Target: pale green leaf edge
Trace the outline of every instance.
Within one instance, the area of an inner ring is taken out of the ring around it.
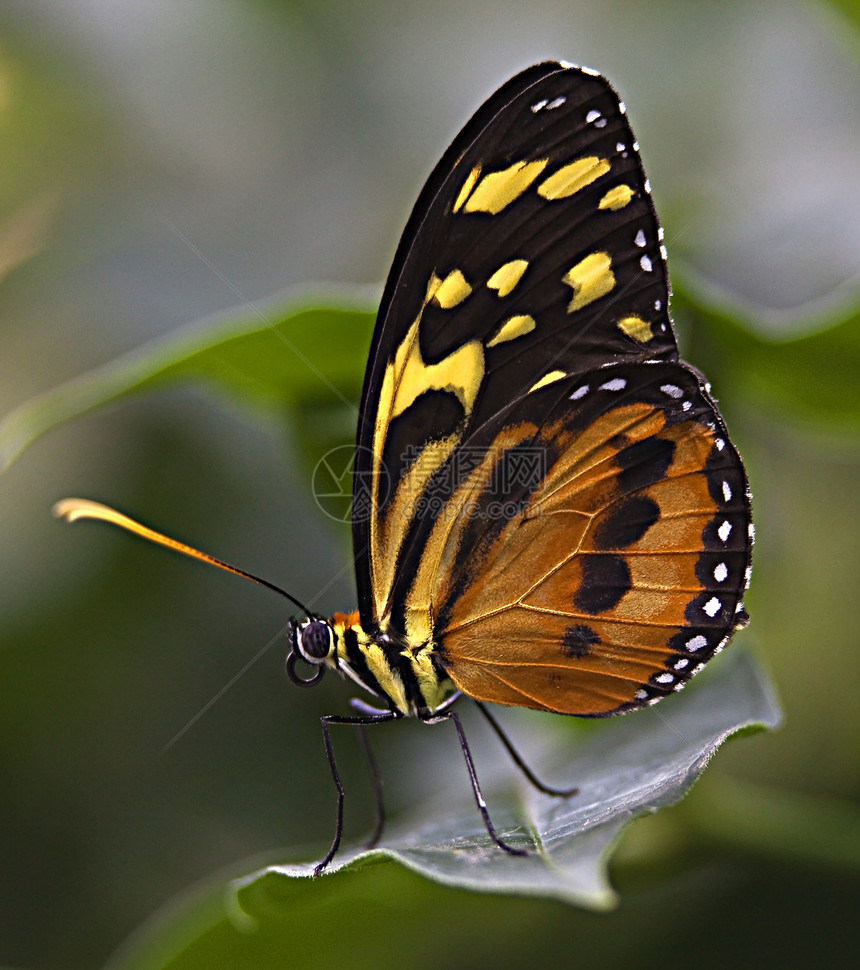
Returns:
[[[476,891],[546,897],[593,910],[610,910],[617,902],[617,896],[610,884],[607,869],[609,857],[622,831],[637,817],[676,803],[683,798],[720,746],[732,735],[751,729],[775,729],[782,721],[780,706],[768,678],[746,650],[733,650],[709,679],[703,676],[701,687],[686,691],[675,700],[690,708],[705,701],[707,691],[726,707],[725,722],[691,753],[690,761],[671,778],[640,789],[632,799],[621,798],[617,804],[603,806],[599,814],[574,826],[562,811],[557,819],[540,808],[553,801],[536,795],[529,825],[540,850],[526,859],[507,856],[489,843],[472,804],[465,812],[439,824],[443,841],[449,831],[467,831],[465,836],[435,846],[427,825],[414,831],[414,823],[404,822],[386,844],[369,850],[361,847],[344,848],[320,878],[329,878],[345,870],[388,859],[441,884]],[[237,929],[253,930],[256,920],[242,907],[241,894],[260,880],[276,876],[291,878],[312,878],[314,863],[267,866],[233,882],[228,892],[227,909]],[[508,841],[528,846],[530,839],[507,834]],[[493,812],[497,823],[505,818]],[[599,731],[593,736],[601,744]],[[450,865],[454,853],[458,862]]]
[[[302,287],[261,302],[225,311],[187,324],[169,335],[152,341],[36,396],[13,409],[0,423],[0,472],[5,471],[27,446],[50,430],[97,408],[152,388],[162,374],[169,371],[171,380],[190,379],[192,375],[176,373],[179,365],[238,337],[248,337],[274,329],[301,314],[313,311],[331,311],[361,314],[374,313],[378,298],[378,287],[320,284],[313,287]],[[355,371],[363,369],[359,361]]]
[[[378,301],[379,287],[321,284],[300,287],[267,300],[226,311],[186,325],[168,336],[153,341],[30,399],[11,411],[0,424],[0,471],[4,471],[29,444],[57,426],[95,409],[172,381],[202,379],[203,371],[183,370],[181,365],[238,338],[251,337],[290,323],[290,319],[311,311],[373,314]],[[755,343],[768,338],[777,354],[781,345],[796,345],[808,340],[813,348],[817,337],[853,323],[860,294],[856,280],[795,311],[777,313],[729,294],[685,266],[675,273],[679,295],[703,312],[732,320]],[[249,391],[241,373],[224,368],[210,375],[237,395]],[[318,378],[336,392],[330,381],[336,375],[319,372]],[[283,390],[289,386],[289,373],[284,373]],[[361,360],[355,364],[355,374],[361,377]],[[777,337],[776,323],[785,336]]]
[[[772,307],[749,298],[717,282],[687,262],[675,259],[672,270],[673,288],[682,299],[717,316],[731,320],[748,333],[771,344],[776,347],[812,338],[849,323],[857,317],[860,304],[860,277],[852,277],[817,297],[794,307]]]

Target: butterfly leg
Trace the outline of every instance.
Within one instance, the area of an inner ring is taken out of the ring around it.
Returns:
[[[516,848],[505,842],[497,833],[491,819],[481,790],[472,756],[460,718],[455,712],[450,711],[427,718],[427,723],[437,723],[442,720],[452,720],[456,728],[477,806],[487,831],[494,843],[508,854],[518,856],[527,856],[531,854],[528,850]]]
[[[321,723],[326,754],[338,797],[335,833],[331,846],[325,856],[315,868],[313,874],[316,877],[325,869],[337,853],[343,833],[343,816],[345,792],[338,770],[331,740],[330,726],[336,724],[354,725],[358,727],[365,755],[369,757],[377,804],[377,823],[373,835],[373,844],[378,840],[384,819],[384,815],[380,816],[381,804],[381,786],[378,769],[363,735],[363,728],[368,725],[396,719],[398,714],[392,711],[384,711],[377,714],[358,716],[329,715],[321,717]]]
[[[513,745],[506,733],[496,719],[481,701],[475,701],[477,706],[488,722],[507,751],[512,760],[531,784],[539,791],[547,795],[566,798],[576,795],[579,791],[578,787],[564,788],[556,788],[545,784],[536,776]]]
[[[357,731],[370,775],[376,803],[376,825],[370,838],[365,844],[366,849],[372,848],[379,842],[386,819],[381,773],[369,743],[363,724],[358,724]],[[379,714],[389,714],[390,712],[376,707],[367,703],[362,699],[357,697],[350,700],[350,706],[364,715],[370,715],[375,721]],[[401,716],[395,713],[395,718]]]
[[[364,847],[371,850],[379,841],[384,827],[386,817],[381,774],[377,762],[373,753],[363,723],[356,726],[359,739],[371,779],[374,794],[376,811],[376,824],[370,837]]]

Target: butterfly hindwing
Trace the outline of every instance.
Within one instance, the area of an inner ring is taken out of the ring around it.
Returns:
[[[668,283],[656,218],[624,108],[606,80],[587,71],[549,63],[529,68],[502,86],[466,125],[431,175],[407,224],[384,292],[363,390],[357,452],[354,532],[360,612],[367,628],[386,624],[405,595],[405,581],[429,523],[417,513],[429,476],[498,411],[538,382],[587,371],[609,359],[674,359],[678,354],[667,315]]]
[[[478,699],[579,715],[600,715],[632,708],[677,689],[746,621],[739,609],[749,561],[748,498],[742,465],[697,374],[680,363],[656,363],[648,366],[619,364],[533,392],[506,413],[483,463],[464,479],[437,517],[411,590],[412,607],[426,605],[441,666],[463,692]]]

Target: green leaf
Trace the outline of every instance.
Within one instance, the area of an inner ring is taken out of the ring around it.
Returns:
[[[206,383],[263,409],[280,413],[298,406],[326,405],[335,402],[351,407],[358,397],[375,314],[368,291],[357,287],[350,290],[340,289],[277,300],[263,306],[242,309],[189,325],[169,337],[152,342],[30,400],[10,413],[0,425],[0,470],[4,470],[35,438],[71,419],[104,405],[172,383],[195,381]]]
[[[855,0],[830,0],[829,6],[838,11],[846,20],[848,29],[844,33],[848,33],[852,26],[856,32],[860,27],[860,11]],[[836,25],[835,30],[840,28]]]
[[[539,766],[557,784],[578,783],[581,793],[569,799],[550,798],[531,790],[510,765],[505,790],[486,793],[494,821],[511,844],[533,848],[532,856],[511,858],[490,843],[472,800],[451,811],[426,804],[388,833],[378,848],[345,847],[321,877],[312,879],[315,862],[270,865],[233,881],[225,895],[210,888],[165,910],[109,963],[111,970],[134,970],[138,968],[252,965],[265,954],[289,951],[310,927],[352,907],[349,898],[374,906],[403,880],[376,875],[390,859],[432,881],[460,889],[556,899],[593,910],[609,909],[617,900],[607,876],[608,857],[622,829],[636,817],[677,802],[686,794],[719,746],[734,733],[778,725],[782,716],[766,677],[748,653],[735,648],[719,659],[686,690],[632,716],[599,722],[589,732],[548,734],[543,746],[554,750]],[[409,900],[421,891],[410,887]]]
[[[708,785],[684,806],[684,821],[714,844],[761,857],[771,856],[784,865],[790,861],[822,871],[842,871],[856,876],[860,869],[860,811],[854,801],[820,792],[786,791],[735,778],[720,778],[718,783]]]
[[[319,452],[350,437],[355,424],[354,403],[357,399],[375,314],[367,288],[327,288],[202,320],[133,351],[38,396],[15,409],[0,424],[0,471],[5,470],[27,445],[46,432],[93,409],[173,383],[201,382],[261,409],[281,415],[289,412],[305,418],[298,426],[316,429],[306,451]],[[689,275],[677,274],[673,307],[679,319],[692,316],[690,357],[703,367],[726,399],[748,400],[755,407],[765,406],[783,417],[853,432],[860,429],[860,400],[854,378],[860,366],[860,315],[855,298],[846,306],[810,311],[790,328],[805,335],[774,340],[760,335],[773,329],[772,313],[728,300]]]
[[[725,400],[742,401],[757,409],[764,408],[782,418],[821,429],[856,433],[860,428],[860,398],[855,377],[860,369],[860,295],[855,294],[837,303],[832,298],[815,307],[779,313],[729,299],[687,273],[674,273],[673,312],[682,323],[685,317],[691,320],[684,330],[689,339],[685,355],[703,369]],[[775,332],[791,336],[764,336]]]
[[[579,750],[572,751],[569,738],[564,743],[563,771],[544,772],[559,785],[579,785],[579,795],[566,799],[553,798],[522,786],[490,801],[494,824],[509,843],[535,850],[526,858],[509,856],[491,844],[473,802],[440,816],[437,807],[425,807],[370,851],[357,846],[341,851],[326,871],[327,877],[345,868],[380,857],[391,858],[429,878],[453,886],[484,891],[545,896],[596,909],[608,908],[616,902],[606,874],[607,854],[621,831],[635,816],[675,803],[685,794],[719,746],[734,733],[753,726],[775,727],[780,721],[779,707],[761,672],[746,652],[732,651],[694,687],[636,715],[606,722],[581,738]],[[291,878],[312,876],[314,863],[268,867],[236,883],[237,904],[252,916],[259,906],[255,898],[273,876]]]

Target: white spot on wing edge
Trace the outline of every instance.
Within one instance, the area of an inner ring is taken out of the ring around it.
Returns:
[[[711,597],[703,607],[703,611],[711,618],[715,617],[722,607],[721,601],[716,597]]]
[[[600,390],[605,390],[615,392],[625,389],[627,385],[627,379],[619,377],[618,378],[614,378],[606,382],[599,387]]]

